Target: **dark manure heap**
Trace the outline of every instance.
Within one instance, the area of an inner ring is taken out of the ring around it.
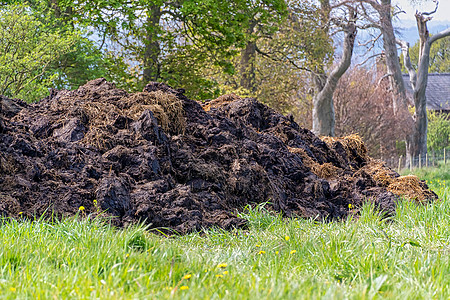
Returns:
[[[129,94],[103,79],[96,79],[74,91],[53,91],[50,96],[36,104],[28,105],[19,100],[0,97],[0,214],[4,217],[32,218],[44,215],[70,216],[79,213],[82,206],[82,215],[102,213],[110,217],[119,226],[137,222],[146,222],[152,228],[164,228],[183,233],[215,226],[226,229],[245,226],[245,221],[237,217],[237,212],[249,205],[267,202],[271,209],[288,217],[297,216],[327,221],[337,220],[356,214],[364,201],[370,201],[381,211],[389,215],[394,214],[397,199],[402,195],[420,203],[427,203],[438,198],[424,183],[413,176],[402,177],[379,162],[368,157],[364,145],[357,135],[341,138],[319,138],[293,121],[251,98],[242,99],[234,95],[226,95],[202,105],[185,97],[182,90],[175,90],[161,83],[149,83],[141,93]]]

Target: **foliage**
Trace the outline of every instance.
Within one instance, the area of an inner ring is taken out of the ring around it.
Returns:
[[[94,42],[85,37],[79,36],[74,42],[69,52],[65,53],[60,58],[49,65],[46,75],[53,78],[50,84],[53,88],[60,89],[75,89],[89,81],[98,78],[103,77],[110,81],[117,82],[119,87],[131,90],[136,87],[136,82],[131,75],[132,70],[122,57],[116,56],[114,53],[101,51]]]
[[[448,115],[431,111],[428,111],[428,121],[427,144],[427,151],[440,150],[449,147],[450,143],[450,118]]]
[[[255,73],[253,81],[255,90],[251,91],[241,86],[242,72],[221,72],[212,64],[206,64],[202,70],[205,77],[213,79],[221,93],[235,93],[242,97],[257,97],[260,101],[285,114],[292,114],[298,123],[306,127],[311,127],[311,117],[312,97],[309,91],[310,79],[309,71],[322,68],[329,64],[332,59],[333,48],[331,39],[320,24],[319,16],[322,9],[310,1],[287,1],[289,14],[278,26],[277,30],[268,35],[258,33],[253,36],[252,40],[256,45],[256,51],[250,62],[253,66]],[[233,66],[231,70],[240,70],[241,59],[242,53],[238,53],[230,62]]]
[[[446,37],[438,40],[432,44],[430,51],[430,56],[429,73],[450,73],[450,37]],[[411,63],[414,69],[417,70],[419,55],[420,42],[419,40],[410,48],[410,52]],[[400,61],[403,73],[408,73],[404,65],[403,54],[400,55]]]
[[[251,37],[247,35],[247,26],[254,18],[258,18],[258,22],[265,25],[261,32],[269,34],[283,15],[285,1],[279,0],[251,1],[247,0],[221,1],[203,1],[191,0],[170,2],[153,0],[145,0],[129,2],[119,1],[96,1],[80,1],[73,8],[73,18],[75,22],[96,28],[97,32],[113,44],[117,44],[127,56],[133,59],[140,67],[142,73],[149,69],[153,79],[168,82],[177,87],[189,82],[191,94],[195,98],[209,97],[217,93],[214,87],[214,81],[202,75],[200,71],[205,64],[210,64],[224,72],[230,73],[234,72],[234,68],[229,62],[239,51]],[[61,7],[74,5],[67,1],[58,1]],[[213,92],[203,92],[204,88]]]
[[[217,229],[170,238],[148,232],[144,226],[134,226],[118,230],[99,219],[81,218],[30,221],[9,219],[2,219],[0,253],[2,297],[20,299],[36,298],[163,299],[214,299],[223,298],[268,299],[325,298],[336,299],[385,298],[391,299],[446,298],[450,296],[450,277],[441,275],[450,273],[450,256],[441,254],[447,252],[450,203],[448,198],[450,189],[446,182],[438,182],[436,177],[428,177],[428,182],[439,194],[442,200],[422,207],[407,201],[399,201],[396,216],[383,220],[371,205],[364,205],[360,217],[339,222],[324,223],[313,220],[285,219],[271,213],[262,207],[249,208],[240,215],[249,220],[249,230],[224,231]]]
[[[76,29],[82,32],[74,38],[70,51],[50,63],[40,79],[44,90],[49,87],[73,89],[93,78],[104,77],[117,83],[119,87],[129,90],[140,90],[145,83],[142,76],[145,69],[157,68],[157,80],[165,82],[175,87],[184,87],[189,97],[199,100],[214,98],[224,93],[234,92],[244,96],[256,96],[284,113],[293,113],[305,125],[309,124],[310,96],[306,93],[307,79],[304,70],[316,68],[331,58],[332,49],[330,39],[319,23],[320,8],[311,1],[258,0],[210,1],[189,0],[178,2],[167,2],[156,0],[141,0],[130,3],[122,1],[81,1],[77,2],[62,0],[49,1],[41,0],[17,0],[32,8],[35,18],[40,19],[43,15],[52,32],[70,33]],[[258,55],[252,60],[257,69],[256,84],[259,89],[251,92],[241,88],[239,66],[241,49],[250,41],[258,43]],[[156,53],[155,65],[150,64],[147,51],[151,46]],[[249,32],[249,27],[256,28]]]
[[[0,94],[12,97],[17,97],[29,101],[34,101],[41,98],[47,92],[47,88],[55,77],[54,75],[44,76],[52,64],[57,62],[64,54],[68,53],[77,38],[78,32],[68,32],[56,31],[49,27],[42,21],[37,19],[27,7],[22,5],[7,5],[0,8]]]
[[[136,82],[132,75],[133,70],[123,58],[112,53],[100,50],[95,42],[88,38],[92,33],[85,28],[79,27],[75,28],[73,23],[65,21],[66,16],[59,16],[49,5],[46,1],[15,1],[23,3],[15,7],[26,15],[21,17],[24,23],[22,27],[16,26],[10,41],[22,50],[15,59],[23,55],[21,63],[24,70],[30,81],[24,85],[23,89],[19,87],[15,90],[11,86],[5,91],[0,90],[0,94],[4,94],[13,97],[18,97],[30,101],[36,101],[47,95],[49,88],[64,89],[75,89],[89,80],[104,77],[108,80],[117,82],[119,87],[130,90],[136,87]],[[9,60],[3,72],[10,77],[14,77],[14,70],[18,73],[21,67],[10,67],[15,61]],[[28,34],[17,40],[19,27]]]

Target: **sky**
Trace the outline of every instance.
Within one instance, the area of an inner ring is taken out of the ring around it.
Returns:
[[[426,11],[428,12],[434,10],[435,4],[431,0],[423,1],[422,0],[423,4],[419,5],[411,5],[410,2],[419,2],[412,0],[393,0],[392,3],[398,2],[397,3],[406,13],[399,16],[401,20],[415,20],[414,15],[417,8],[420,11]],[[439,0],[439,6],[437,12],[433,16],[433,21],[442,21],[450,23],[450,0]]]

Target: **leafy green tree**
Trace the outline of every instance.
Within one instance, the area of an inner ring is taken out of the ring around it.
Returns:
[[[116,45],[122,55],[131,58],[140,68],[142,73],[140,77],[143,86],[149,81],[166,81],[176,86],[189,82],[194,96],[203,97],[212,93],[202,93],[201,89],[213,90],[214,81],[204,76],[198,71],[205,65],[212,65],[223,72],[234,73],[234,66],[230,62],[237,53],[246,46],[247,41],[254,36],[247,31],[256,18],[260,26],[258,33],[265,34],[278,22],[284,13],[284,0],[235,0],[231,1],[191,0],[166,1],[156,0],[121,1],[81,0],[75,4],[71,1],[61,0],[53,0],[62,12],[70,11],[70,19],[74,24],[93,27],[107,46]]]
[[[77,37],[78,32],[58,32],[49,27],[43,22],[35,17],[27,6],[21,5],[5,5],[0,8],[0,94],[12,97],[17,97],[29,101],[34,101],[39,99],[47,93],[47,89],[51,81],[55,79],[56,75],[46,74],[50,66],[65,54],[69,52]]]

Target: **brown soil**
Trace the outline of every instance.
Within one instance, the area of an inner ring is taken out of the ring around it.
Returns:
[[[223,97],[203,106],[185,97],[182,90],[175,90],[161,83],[150,83],[142,93],[129,94],[102,79],[96,79],[74,91],[54,91],[38,104],[28,105],[19,100],[0,97],[0,215],[8,217],[32,217],[54,213],[60,216],[76,215],[82,205],[85,209],[82,214],[95,214],[101,211],[112,217],[118,226],[144,220],[152,228],[167,228],[183,233],[215,226],[227,229],[245,226],[245,221],[237,217],[236,213],[248,204],[268,202],[272,209],[286,216],[298,216],[323,220],[338,220],[356,212],[365,201],[370,201],[388,215],[393,214],[398,195],[404,195],[421,203],[438,199],[425,183],[415,178],[403,177],[368,157],[363,143],[357,135],[341,138],[319,138],[293,121],[251,98],[242,99],[234,95]]]

